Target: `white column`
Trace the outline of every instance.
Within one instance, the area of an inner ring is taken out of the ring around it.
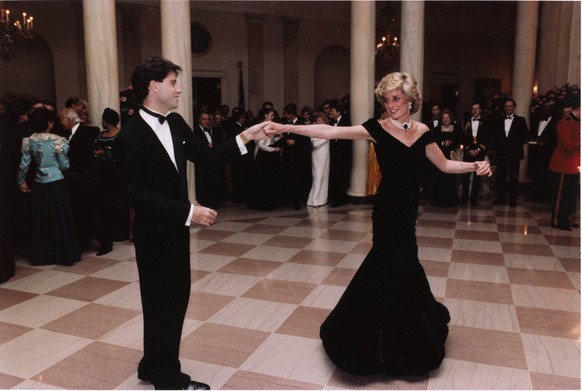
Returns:
[[[375,2],[369,1],[351,1],[351,48],[350,71],[350,112],[352,124],[361,124],[373,116],[374,108],[374,97],[375,57]],[[368,165],[369,141],[360,140],[353,143],[353,154],[351,178],[351,183],[347,193],[353,197],[365,197]]]
[[[513,70],[512,77],[512,97],[516,101],[517,105],[515,113],[526,118],[529,125],[529,104],[533,94],[533,90],[535,71],[536,47],[538,15],[539,2],[535,1],[530,2],[517,2],[516,38],[515,38]],[[528,150],[527,143],[524,147],[525,158],[520,166],[520,181],[527,179],[527,160]]]
[[[89,121],[93,124],[100,124],[103,110],[108,107],[120,113],[119,96],[120,87],[119,82],[116,27],[115,0],[83,0],[83,13],[85,52],[87,76],[87,96],[89,112]]]
[[[400,59],[400,72],[409,72],[417,81],[419,90],[422,94],[424,75],[424,25],[425,20],[424,16],[425,10],[425,6],[424,1],[402,1],[401,22],[401,36]],[[421,120],[422,111],[422,106],[417,113],[412,117],[416,120]]]
[[[190,2],[179,0],[160,0],[162,57],[163,57],[182,67],[182,72],[178,80],[181,84],[183,90],[180,99],[180,103],[177,110],[189,125],[193,127],[192,86],[192,66],[191,35],[190,28],[191,24],[190,13]],[[194,165],[189,161],[187,168],[187,176],[189,187],[189,197],[191,201],[195,200],[195,188]]]

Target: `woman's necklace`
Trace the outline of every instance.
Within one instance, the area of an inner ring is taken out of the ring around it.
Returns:
[[[442,125],[442,131],[447,132],[451,132],[453,130],[453,126],[451,125],[447,125],[449,126]]]
[[[390,120],[393,125],[402,130],[407,131],[411,126],[409,122],[405,122],[401,123],[400,122],[389,117]]]

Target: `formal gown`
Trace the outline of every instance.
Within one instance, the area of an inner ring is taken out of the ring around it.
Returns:
[[[328,199],[329,174],[330,168],[330,141],[325,139],[312,138],[311,142],[313,147],[311,155],[312,169],[312,185],[308,196],[307,205],[310,206],[318,207],[326,204]]]
[[[382,179],[375,197],[372,219],[373,225],[373,246],[334,309],[321,326],[320,335],[327,354],[338,367],[346,372],[359,375],[374,374],[385,374],[396,376],[424,374],[438,367],[444,358],[445,352],[444,344],[448,334],[449,313],[445,306],[436,301],[432,293],[424,270],[419,262],[415,231],[419,193],[418,176],[425,158],[425,146],[434,141],[433,132],[426,132],[409,148],[383,129],[377,120],[372,119],[362,124],[375,140],[376,154],[382,174]]]
[[[260,140],[256,143],[255,158],[252,168],[251,184],[247,204],[249,209],[265,211],[275,209],[282,206],[284,198],[282,192],[283,184],[280,165],[280,151],[277,151],[273,146],[279,139],[279,137],[271,137]]]
[[[32,240],[31,263],[35,265],[47,265],[52,264],[71,265],[81,257],[73,222],[73,218],[69,193],[62,172],[69,168],[69,160],[67,156],[69,145],[65,138],[49,133],[35,133],[28,137],[24,138],[22,142],[22,155],[18,173],[18,184],[25,181],[31,162],[34,161],[37,165],[35,178],[32,184]]]

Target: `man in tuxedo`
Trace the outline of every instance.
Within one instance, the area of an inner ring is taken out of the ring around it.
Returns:
[[[509,195],[509,202],[510,206],[517,206],[518,184],[520,161],[524,159],[523,145],[528,141],[528,128],[525,118],[514,114],[516,103],[513,99],[509,98],[504,101],[504,109],[505,115],[498,119],[493,127],[492,134],[495,147],[496,176],[497,194],[494,204],[498,205],[505,204],[507,195]]]
[[[235,138],[212,148],[194,136],[192,130],[180,115],[171,111],[177,108],[182,90],[178,77],[182,67],[158,56],[152,56],[136,67],[132,75],[132,85],[142,109],[128,121],[116,138],[114,150],[124,196],[135,210],[134,231],[134,245],[140,281],[140,288],[144,322],[144,354],[138,366],[138,378],[153,383],[156,389],[209,389],[208,385],[191,380],[190,376],[181,372],[179,353],[181,334],[190,294],[190,244],[189,227],[192,223],[209,227],[215,220],[218,212],[201,205],[194,205],[189,202],[186,172],[186,161],[222,164],[226,161],[247,153],[246,142],[261,137],[264,124],[258,125],[241,133]]]
[[[464,131],[465,139],[463,142],[464,146],[463,157],[463,161],[470,162],[481,161],[485,159],[487,152],[488,137],[485,120],[482,117],[482,111],[480,103],[475,102],[471,107],[472,118],[465,124]],[[466,173],[462,175],[462,203],[469,201],[469,189],[471,178],[473,175],[472,184],[470,190],[470,206],[478,206],[478,200],[481,181],[481,177],[473,173]]]
[[[198,202],[213,209],[217,209],[219,201],[222,201],[225,190],[225,170],[224,165],[212,165],[206,168],[204,161],[197,165],[195,172],[196,196]],[[206,111],[199,111],[197,122],[193,130],[194,135],[202,144],[206,144],[208,149],[212,149],[220,143],[217,134],[212,126],[213,120],[211,114]]]
[[[337,207],[346,204],[348,201],[347,191],[349,188],[351,180],[352,158],[352,140],[331,139],[330,142],[330,165],[328,199],[331,201],[331,207]],[[330,115],[334,122],[334,126],[352,126],[349,118],[345,115],[342,107],[338,100],[330,101]]]
[[[276,143],[282,148],[281,157],[281,166],[284,189],[283,193],[288,197],[295,210],[299,210],[302,204],[306,203],[307,198],[311,185],[311,172],[310,168],[311,140],[309,137],[299,135],[292,133],[284,133],[282,139]],[[305,124],[303,118],[298,117],[296,104],[290,103],[283,108],[283,116],[288,124],[299,125]]]
[[[69,140],[70,148],[68,154],[70,162],[70,169],[65,173],[70,195],[74,221],[77,236],[81,250],[89,251],[89,242],[92,238],[92,227],[94,227],[95,211],[94,206],[96,201],[94,197],[94,174],[95,142],[100,132],[99,128],[82,124],[78,114],[73,108],[67,108],[60,111],[59,116],[64,134]]]
[[[556,125],[559,119],[558,116],[554,115],[548,107],[544,107],[541,114],[534,117],[529,134],[528,151],[528,176],[532,180],[531,187],[531,200],[546,202],[551,200],[551,184],[550,175],[548,169],[549,163],[557,143],[556,129]]]

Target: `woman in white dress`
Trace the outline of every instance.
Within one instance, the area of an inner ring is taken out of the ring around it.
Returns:
[[[311,154],[312,164],[312,186],[308,197],[307,204],[308,206],[317,207],[323,206],[327,203],[328,193],[328,186],[330,166],[329,140],[325,139],[313,138],[311,140],[313,149]],[[319,113],[314,116],[316,124],[327,124],[327,119],[324,113]]]

